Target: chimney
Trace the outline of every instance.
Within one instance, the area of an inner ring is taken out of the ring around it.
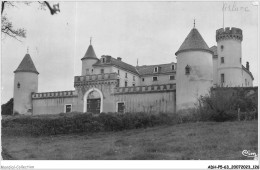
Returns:
[[[121,57],[117,57],[117,60],[122,61],[122,58]]]
[[[249,62],[246,62],[246,68],[249,72]]]

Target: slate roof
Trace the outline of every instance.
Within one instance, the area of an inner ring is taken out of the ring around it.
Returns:
[[[110,61],[109,61],[105,63],[101,63],[100,59],[96,64],[93,64],[93,66],[112,66],[119,67],[119,68],[127,70],[136,74],[139,75],[139,74],[136,68],[133,66],[124,62],[119,60],[112,57],[111,57]]]
[[[14,72],[14,73],[19,72],[32,72],[38,74],[40,73],[37,71],[35,66],[29,54],[26,54],[18,67]]]
[[[84,56],[81,60],[86,59],[98,59],[96,55],[92,45],[90,44]]]
[[[217,58],[218,57],[217,50],[217,46],[213,46],[209,49],[213,52],[213,58]]]
[[[212,53],[211,49],[210,51],[208,46],[196,28],[193,28],[188,35],[182,44],[179,49],[175,54],[176,55],[181,52],[193,50],[199,50],[206,51]]]
[[[138,71],[141,76],[146,75],[162,74],[172,73],[176,72],[176,67],[175,70],[172,70],[172,65],[176,63],[171,62],[173,63],[166,64],[152,65],[151,65],[138,66],[136,67]],[[158,73],[154,73],[154,68],[156,67],[161,67],[161,69]]]

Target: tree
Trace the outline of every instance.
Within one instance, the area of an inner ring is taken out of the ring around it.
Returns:
[[[1,105],[1,115],[12,115],[13,113],[13,98],[12,98],[6,103]]]
[[[2,20],[1,30],[2,34],[4,34],[17,40],[20,41],[19,38],[25,38],[26,36],[26,30],[23,28],[15,28],[12,23],[8,18],[6,13],[4,13],[4,10],[8,7],[16,7],[15,3],[23,3],[27,5],[29,5],[35,2],[22,2],[6,1],[2,1],[1,4],[1,22]],[[45,10],[47,6],[52,16],[53,15],[58,13],[56,12],[60,12],[59,5],[60,4],[55,4],[51,7],[50,3],[46,1],[40,1],[38,2],[41,8],[41,9]]]

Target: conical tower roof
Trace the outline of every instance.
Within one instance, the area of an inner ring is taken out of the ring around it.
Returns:
[[[81,60],[86,59],[98,59],[96,55],[92,45],[90,44],[87,50],[87,51],[84,56]]]
[[[40,73],[37,71],[35,66],[29,54],[26,54],[18,67],[14,72],[14,73],[19,72],[32,72],[38,74]]]
[[[176,55],[181,52],[188,51],[206,51],[210,53],[212,53],[212,51],[211,51],[206,43],[196,28],[193,28],[188,35],[182,44],[179,49],[175,54]]]

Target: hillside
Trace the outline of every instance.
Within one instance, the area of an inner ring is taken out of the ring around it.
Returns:
[[[131,160],[135,159],[140,160],[151,159],[160,160],[164,159],[171,160],[194,159],[209,160],[224,160],[253,159],[242,156],[241,152],[246,149],[256,153],[258,149],[258,140],[257,121],[243,121],[239,122],[222,122],[224,123],[209,122],[189,123],[170,126],[158,126],[152,128],[129,130],[118,132],[102,132],[91,134],[84,134],[62,135],[40,137],[14,136],[7,132],[3,128],[2,145],[4,149],[4,159],[45,160],[68,160],[72,159],[77,160],[91,160],[95,159],[102,160]]]

